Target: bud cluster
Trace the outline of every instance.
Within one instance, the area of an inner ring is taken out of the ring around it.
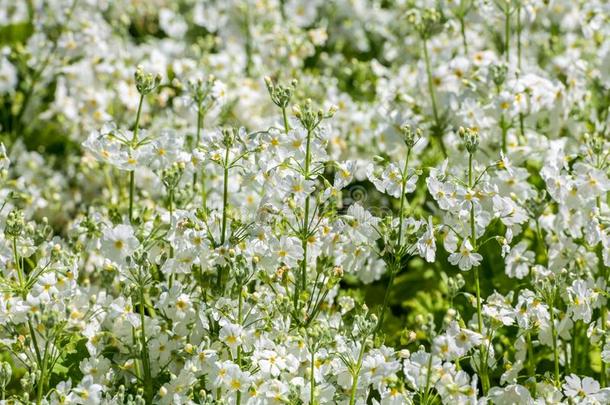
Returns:
[[[161,79],[160,74],[155,74],[144,71],[142,66],[137,66],[134,76],[136,84],[136,88],[141,95],[145,95],[150,93],[160,85]]]
[[[410,10],[407,14],[407,21],[418,33],[422,39],[426,40],[441,32],[442,32],[444,23],[441,13],[435,8],[425,8],[423,9],[416,9]]]
[[[479,134],[477,129],[473,128],[468,128],[460,127],[459,132],[460,137],[463,141],[466,149],[470,154],[474,154],[478,148],[479,140]]]
[[[408,149],[412,149],[417,142],[422,138],[423,132],[419,127],[413,130],[411,126],[407,124],[400,127],[400,131],[404,142]]]
[[[23,212],[19,210],[13,210],[8,214],[4,231],[6,237],[11,239],[18,238],[22,233],[25,227],[25,222]]]
[[[293,111],[297,119],[300,121],[304,128],[311,132],[325,119],[331,118],[335,114],[336,110],[336,106],[331,106],[326,112],[322,109],[314,110],[311,99],[307,99],[303,104],[294,106]]]
[[[291,99],[297,84],[297,80],[293,79],[288,86],[277,83],[278,84],[274,84],[271,78],[267,76],[264,80],[268,91],[272,101],[275,105],[283,109],[287,107]]]

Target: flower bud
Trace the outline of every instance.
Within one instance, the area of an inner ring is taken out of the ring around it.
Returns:
[[[475,153],[478,147],[479,141],[479,137],[478,130],[473,128],[468,128],[460,127],[458,132],[460,137],[463,139],[466,150],[471,154]]]
[[[419,127],[414,131],[411,126],[407,124],[400,127],[400,131],[404,142],[408,149],[411,149],[419,140],[422,136],[423,131]]]
[[[158,87],[161,81],[161,76],[158,74],[149,73],[144,71],[142,66],[138,66],[135,71],[134,76],[136,84],[136,88],[141,95],[145,95],[151,93],[154,89]]]
[[[12,370],[11,365],[7,362],[2,361],[4,362],[0,362],[0,391],[4,391],[5,387],[7,387],[11,380],[12,376]]]
[[[23,212],[19,210],[12,210],[8,215],[6,221],[4,232],[7,238],[11,239],[19,237],[22,233],[25,227],[25,222]]]

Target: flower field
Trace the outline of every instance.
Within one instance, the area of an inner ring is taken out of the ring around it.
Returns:
[[[610,2],[597,0],[0,0],[0,404],[261,405],[610,404],[610,318],[608,311],[610,264]]]

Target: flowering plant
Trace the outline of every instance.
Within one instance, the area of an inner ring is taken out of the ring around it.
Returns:
[[[180,1],[0,0],[0,387],[0,404],[444,404],[609,404],[610,320],[608,313],[610,247],[610,9],[605,1],[529,0],[354,0]]]

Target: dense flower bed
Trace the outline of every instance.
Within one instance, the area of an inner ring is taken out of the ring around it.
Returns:
[[[0,0],[0,321],[0,404],[497,404],[609,404],[610,322],[608,311],[610,249],[610,5],[607,1],[535,0],[205,0]]]

